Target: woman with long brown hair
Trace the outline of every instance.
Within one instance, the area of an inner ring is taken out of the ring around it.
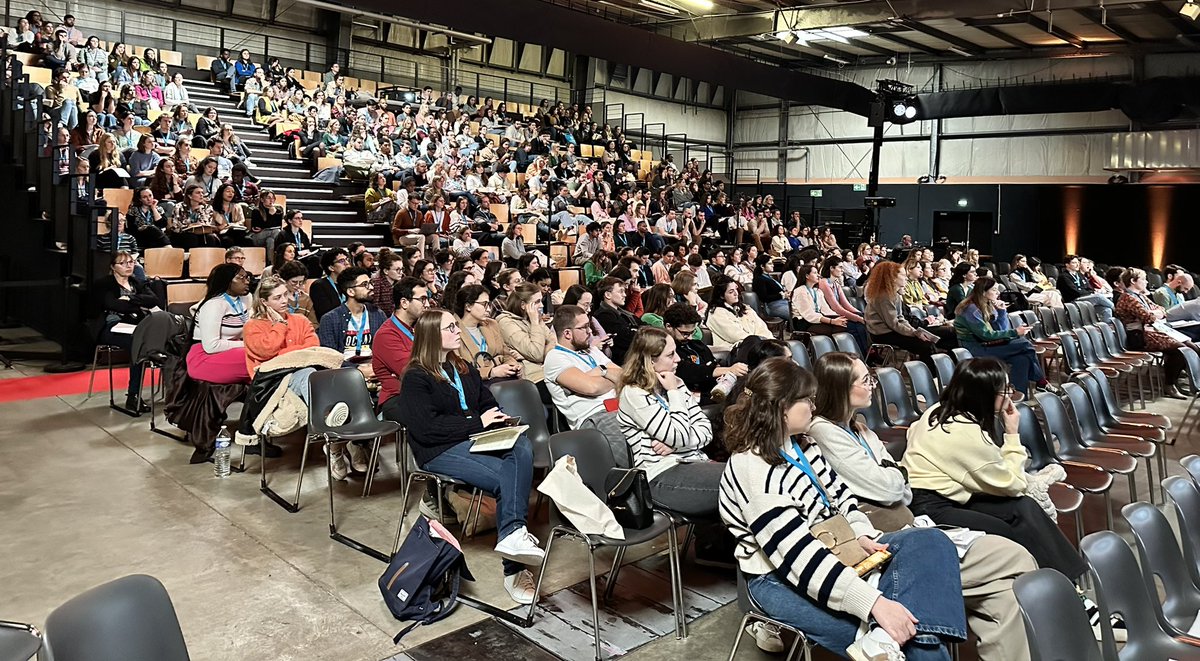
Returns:
[[[1006,304],[999,299],[1000,289],[992,278],[984,277],[978,279],[968,297],[960,303],[956,310],[953,324],[959,343],[975,357],[990,356],[1003,360],[1009,367],[1011,385],[1024,396],[1028,393],[1029,383],[1034,382],[1038,389],[1044,389],[1048,383],[1034,346],[1025,336],[1031,329],[1023,324],[1013,328],[1006,309]]]
[[[720,484],[720,514],[739,544],[736,556],[752,599],[771,617],[800,629],[815,643],[839,655],[857,659],[908,659],[912,661],[950,660],[945,644],[963,641],[966,635],[957,550],[942,531],[914,528],[883,535],[858,508],[857,500],[806,434],[812,419],[816,382],[812,375],[785,357],[767,359],[748,375],[738,401],[726,410],[724,440],[731,454]],[[875,587],[840,559],[856,547],[866,556],[886,549],[892,556]],[[840,530],[848,538],[837,556],[815,534],[817,525]]]
[[[504,587],[516,603],[530,604],[535,596],[535,584],[531,573],[523,566],[542,562],[544,552],[526,526],[533,467],[531,442],[522,434],[511,449],[496,453],[472,453],[470,436],[507,420],[489,389],[484,386],[478,370],[457,353],[462,343],[459,324],[451,313],[443,310],[426,310],[416,321],[411,359],[403,375],[398,420],[408,428],[407,438],[416,464],[423,469],[459,479],[496,497],[499,541],[494,550],[504,558]]]

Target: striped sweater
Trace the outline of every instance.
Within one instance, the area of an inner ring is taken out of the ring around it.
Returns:
[[[649,481],[683,461],[708,461],[707,456],[700,450],[713,439],[711,423],[699,406],[698,402],[684,386],[668,392],[662,396],[632,386],[622,388],[619,397],[619,424],[633,456],[633,467],[644,470]],[[652,450],[653,441],[658,441],[672,448],[674,453],[662,457]]]
[[[827,518],[825,509],[817,490],[804,472],[789,463],[772,466],[755,454],[744,452],[731,455],[720,483],[719,506],[721,517],[738,541],[735,554],[741,570],[752,576],[775,572],[816,602],[833,611],[842,611],[866,621],[875,602],[881,593],[840,562],[826,547],[811,534],[809,528]],[[876,537],[880,534],[857,508],[857,501],[823,457],[817,445],[810,443],[803,451],[837,510],[844,514],[857,536]],[[794,447],[789,444],[786,451],[795,458]]]

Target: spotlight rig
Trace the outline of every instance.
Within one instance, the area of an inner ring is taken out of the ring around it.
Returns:
[[[877,81],[876,100],[872,107],[869,119],[868,126],[878,126],[887,121],[894,123],[906,123],[916,119],[918,113],[916,98],[913,86],[896,80],[884,79]]]

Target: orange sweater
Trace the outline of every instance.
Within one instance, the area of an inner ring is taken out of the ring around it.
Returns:
[[[243,337],[248,371],[253,376],[260,364],[280,355],[299,349],[319,346],[319,341],[310,322],[305,316],[296,314],[287,314],[287,324],[274,322],[266,319],[252,319],[246,323],[243,329]]]

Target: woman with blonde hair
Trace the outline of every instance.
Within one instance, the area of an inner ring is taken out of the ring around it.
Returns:
[[[680,360],[674,339],[663,329],[643,326],[636,334],[625,357],[618,391],[620,428],[629,446],[634,468],[645,471],[655,504],[689,516],[712,518],[717,514],[719,484],[725,464],[709,461],[702,449],[713,440],[712,424],[699,406],[699,397],[690,392],[675,371]]]
[[[523,565],[540,564],[546,555],[527,528],[528,505],[533,471],[532,445],[523,433],[511,449],[492,453],[472,453],[470,436],[507,420],[489,389],[484,386],[478,370],[458,354],[462,342],[460,325],[449,311],[425,310],[416,320],[411,360],[403,375],[397,419],[409,429],[407,437],[414,461],[421,469],[456,478],[495,496],[499,542],[494,549],[504,560],[504,588],[516,603],[531,604],[536,596],[533,576]]]
[[[248,374],[254,375],[261,364],[278,356],[300,349],[319,346],[319,340],[308,317],[291,311],[289,305],[294,300],[284,279],[279,276],[271,275],[263,278],[260,282],[252,305],[250,317],[243,327],[243,337]],[[314,370],[309,368],[303,375],[293,374],[291,390],[307,402],[307,378]],[[302,385],[295,383],[299,377],[304,381]]]

